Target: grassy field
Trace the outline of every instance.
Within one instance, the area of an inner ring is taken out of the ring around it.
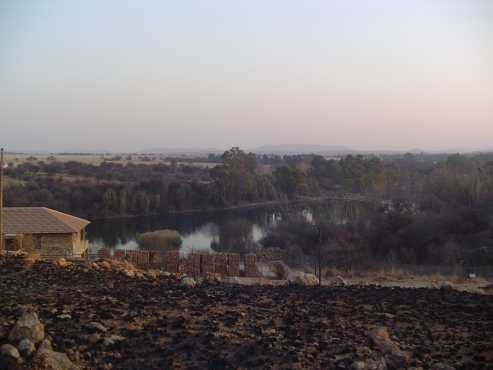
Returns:
[[[76,155],[56,154],[52,155],[42,154],[38,155],[26,154],[5,154],[5,162],[10,166],[16,166],[23,163],[30,162],[34,162],[42,161],[47,162],[51,161],[66,162],[73,161],[88,164],[98,165],[105,161],[126,164],[126,163],[141,164],[146,164],[148,165],[161,163],[171,165],[170,161],[163,157],[153,157],[152,160],[144,160],[144,156],[132,154],[130,159],[126,158],[130,155],[128,154],[121,155],[121,159],[116,160],[117,155]],[[219,163],[181,161],[177,161],[177,165],[186,165],[207,168],[215,167]]]

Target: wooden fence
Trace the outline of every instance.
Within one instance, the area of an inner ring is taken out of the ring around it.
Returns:
[[[256,255],[244,255],[243,268],[240,254],[236,253],[217,253],[213,254],[209,253],[192,252],[185,256],[180,256],[179,252],[175,250],[171,251],[150,251],[117,249],[112,252],[106,248],[100,248],[97,253],[96,258],[109,259],[126,260],[139,267],[144,268],[158,268],[171,273],[186,273],[193,276],[204,276],[210,274],[218,274],[222,276],[233,276],[260,277]]]

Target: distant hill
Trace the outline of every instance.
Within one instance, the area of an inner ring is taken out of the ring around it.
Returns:
[[[57,154],[86,154],[90,155],[101,154],[109,154],[113,152],[111,150],[103,149],[93,149],[75,148],[71,148],[62,151]]]
[[[207,155],[211,153],[218,154],[222,154],[225,150],[214,148],[150,148],[141,150],[137,153],[144,154],[155,154],[178,155],[183,156],[190,155],[198,155],[202,156]]]
[[[345,154],[358,152],[350,147],[343,146],[325,145],[299,144],[284,144],[282,145],[265,145],[251,150],[255,153],[262,154],[328,154],[332,155],[337,154]]]

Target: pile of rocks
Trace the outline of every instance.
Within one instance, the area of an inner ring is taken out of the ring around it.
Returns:
[[[8,336],[9,343],[3,344],[0,348],[0,368],[9,369],[34,369],[53,370],[77,370],[81,368],[72,362],[65,353],[57,352],[53,350],[50,339],[45,336],[45,331],[44,326],[40,321],[37,314],[33,311],[26,309],[18,319]]]

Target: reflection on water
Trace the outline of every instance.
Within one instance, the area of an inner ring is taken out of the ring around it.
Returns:
[[[238,252],[245,253],[254,250],[256,244],[264,235],[267,229],[290,217],[303,217],[310,222],[319,218],[329,219],[335,222],[342,222],[353,214],[358,212],[355,206],[339,202],[325,202],[317,204],[271,207],[241,210],[211,212],[153,217],[96,221],[90,224],[88,228],[88,236],[92,250],[102,247],[132,249],[137,249],[136,236],[141,233],[161,229],[176,229],[183,237],[182,251],[187,252],[193,250],[211,250],[225,252]]]

